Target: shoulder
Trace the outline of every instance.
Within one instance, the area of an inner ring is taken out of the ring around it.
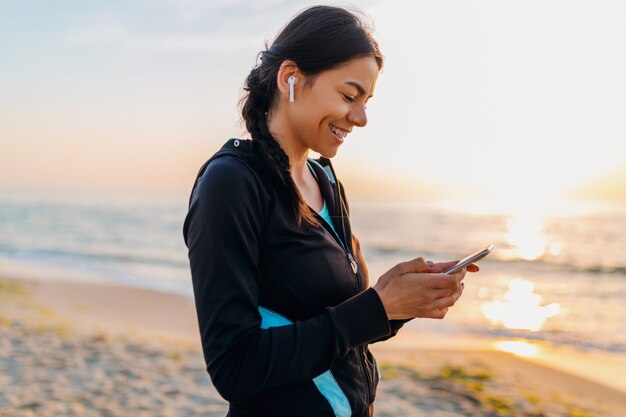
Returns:
[[[245,226],[252,234],[259,233],[268,212],[266,208],[267,200],[264,193],[259,189],[259,184],[253,171],[245,162],[234,156],[228,155],[223,155],[219,157],[209,159],[202,167],[198,174],[190,196],[188,210],[183,225],[183,234],[186,244],[202,235],[213,234],[220,236],[231,234]]]
[[[206,162],[206,167],[201,174],[200,179],[205,179],[229,181],[234,181],[251,180],[256,178],[256,173],[249,163],[233,155],[223,155]]]
[[[233,155],[224,155],[206,162],[198,176],[196,186],[193,192],[195,198],[200,199],[209,199],[214,200],[218,198],[226,200],[243,202],[252,199],[260,201],[262,193],[262,182],[258,175],[250,164],[243,160]]]

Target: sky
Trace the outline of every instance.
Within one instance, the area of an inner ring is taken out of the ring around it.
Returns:
[[[598,198],[626,198],[626,55],[624,51],[626,4],[619,1],[472,1],[366,0],[325,3],[359,7],[369,15],[386,61],[368,106],[368,125],[351,133],[332,162],[350,194],[376,197],[403,194],[445,199],[465,196],[533,201],[569,195]],[[244,81],[259,53],[291,18],[314,1],[165,0],[91,1],[0,1],[0,195],[31,191],[97,190],[104,191],[189,192],[198,168],[231,137],[249,137],[239,123],[237,105]]]

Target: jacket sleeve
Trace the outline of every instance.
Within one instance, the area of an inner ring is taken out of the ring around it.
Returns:
[[[385,341],[395,336],[398,332],[403,326],[406,323],[411,320],[413,319],[411,318],[412,319],[393,320],[389,320],[389,324],[391,331],[389,335],[379,338],[369,342],[369,344],[377,343],[380,342]]]
[[[262,329],[258,305],[259,248],[264,220],[267,215],[255,176],[250,168],[234,157],[224,156],[212,161],[198,180],[190,199],[189,209],[183,227],[183,233],[188,250],[195,301],[203,352],[208,372],[218,392],[228,401],[239,400],[261,391],[285,384],[309,380],[328,370],[336,358],[345,356],[350,349],[389,334],[390,330],[384,307],[375,290],[368,289],[335,306],[325,308],[324,313],[303,321],[295,321],[292,325]],[[367,323],[359,318],[369,317]]]

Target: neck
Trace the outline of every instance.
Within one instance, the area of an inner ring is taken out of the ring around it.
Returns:
[[[267,119],[267,122],[269,131],[285,152],[289,158],[291,175],[296,183],[303,183],[305,180],[305,175],[309,173],[306,165],[306,161],[310,149],[300,141],[285,118],[283,112],[278,112]]]

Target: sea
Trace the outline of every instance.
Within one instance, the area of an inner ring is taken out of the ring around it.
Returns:
[[[443,320],[415,319],[406,326],[446,334],[462,334],[539,340],[583,350],[590,349],[626,355],[626,203],[580,203],[548,208],[531,205],[498,209],[483,203],[421,201],[417,199],[370,198],[352,198],[350,205],[352,227],[361,242],[371,284],[394,265],[420,256],[438,262],[457,260],[492,243],[494,251],[478,263],[481,272],[466,274],[464,294]],[[107,282],[193,297],[187,252],[182,235],[182,226],[187,209],[188,194],[133,195],[101,194],[0,194],[0,277],[90,282]]]

